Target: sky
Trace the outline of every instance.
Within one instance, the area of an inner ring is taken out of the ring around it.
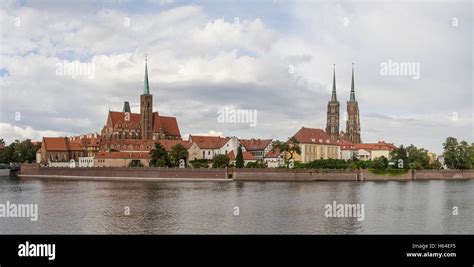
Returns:
[[[354,63],[356,99],[359,103],[362,141],[366,143],[383,140],[398,145],[413,144],[437,153],[442,152],[442,144],[448,136],[474,143],[473,48],[473,4],[469,1],[394,1],[386,2],[364,1],[216,1],[184,1],[162,0],[136,1],[83,1],[1,1],[0,6],[0,136],[9,143],[16,139],[40,140],[44,136],[60,136],[100,132],[106,121],[108,110],[122,111],[123,101],[129,101],[133,112],[139,112],[139,97],[143,90],[145,54],[148,58],[149,81],[155,109],[162,115],[177,117],[182,136],[201,134],[286,140],[302,127],[325,129],[327,104],[331,96],[334,63],[336,70],[337,95],[341,108],[341,130],[345,130],[344,114],[349,97],[352,63]],[[257,112],[256,125],[218,121],[219,110],[226,109]],[[397,72],[397,66],[411,66],[406,72]]]

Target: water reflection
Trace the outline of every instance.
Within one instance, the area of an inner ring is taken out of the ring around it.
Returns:
[[[227,233],[232,234],[347,234],[372,233],[474,233],[474,209],[471,204],[474,200],[474,180],[454,181],[379,182],[270,182],[233,182],[225,183],[195,182],[165,183],[34,180],[0,179],[0,203],[39,203],[39,219],[36,223],[24,218],[0,218],[0,233],[5,234],[178,234],[186,233],[205,234]],[[335,201],[339,204],[365,204],[365,220],[359,221],[355,218],[328,218],[324,217],[325,205]],[[454,205],[458,207],[459,215],[452,215]],[[236,206],[239,210],[239,216],[233,214]],[[127,206],[131,214],[126,216]]]

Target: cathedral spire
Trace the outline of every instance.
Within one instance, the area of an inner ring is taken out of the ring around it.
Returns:
[[[332,96],[331,101],[337,101],[336,88],[335,70],[335,65],[334,63],[333,79],[333,83]]]
[[[145,55],[145,72],[144,89],[144,94],[146,95],[150,94],[149,91],[148,73],[147,68],[147,55]]]
[[[354,63],[352,63],[352,77],[351,86],[350,101],[356,101],[355,98],[354,80]]]

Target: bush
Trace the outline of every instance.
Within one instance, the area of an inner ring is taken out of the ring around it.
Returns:
[[[189,162],[192,166],[194,168],[208,168],[209,166],[209,160],[205,159],[196,159],[194,160],[193,160]]]
[[[128,167],[144,167],[144,163],[143,165],[140,160],[133,160],[129,163]]]
[[[349,167],[349,165],[347,161],[340,159],[323,159],[319,160],[316,160],[306,164],[306,168],[319,169],[345,169]]]
[[[267,168],[267,164],[265,162],[261,161],[258,161],[254,162],[248,162],[246,166],[246,168]]]
[[[226,155],[225,155],[221,154],[223,155],[218,155],[214,156],[212,163],[212,167],[215,168],[224,168],[228,166],[229,162],[229,157]]]

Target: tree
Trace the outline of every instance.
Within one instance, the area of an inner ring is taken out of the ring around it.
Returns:
[[[129,163],[128,167],[144,167],[144,163],[143,165],[140,160],[133,160]]]
[[[5,142],[3,138],[0,138],[0,145],[3,145],[4,147],[5,143]]]
[[[229,162],[229,158],[227,155],[221,154],[222,155],[218,155],[214,156],[212,164],[213,169],[214,168],[224,168],[228,166]]]
[[[14,153],[15,155],[15,149],[19,142],[19,140],[15,140],[15,142],[13,142],[9,145],[0,150],[0,162],[3,163],[8,163],[15,162]]]
[[[409,169],[409,164],[407,152],[406,147],[405,149],[403,145],[399,145],[401,146],[399,147],[394,150],[390,152],[391,160],[397,168]]]
[[[294,154],[301,154],[301,149],[299,141],[295,138],[297,137],[293,137],[291,138],[290,138],[287,150],[286,153],[287,151],[290,155],[290,158],[289,156],[288,160],[292,160],[294,158]]]
[[[458,160],[457,164],[459,169],[468,169],[472,168],[471,158],[470,151],[471,150],[469,144],[465,141],[461,141],[457,147],[456,149],[456,153],[458,157],[457,162]]]
[[[409,166],[413,169],[423,169],[428,168],[430,159],[428,153],[428,151],[423,148],[418,148],[411,144],[411,145],[406,148]]]
[[[150,151],[151,157],[150,166],[161,167],[170,166],[170,160],[168,154],[162,144],[158,142],[155,143],[155,147],[154,149]]]
[[[23,163],[26,162],[30,163],[36,160],[36,153],[39,149],[38,145],[34,145],[29,138],[25,140],[16,144],[13,156],[14,161]]]
[[[274,141],[272,144],[272,152],[274,152],[278,150],[282,152],[286,155],[287,153],[291,156],[287,159],[285,155],[285,164],[288,168],[288,165],[289,161],[293,159],[295,154],[301,154],[301,149],[299,141],[294,137],[291,137],[288,142]]]
[[[386,157],[382,156],[381,157],[375,158],[371,163],[371,168],[380,170],[385,169],[388,167],[388,159]]]
[[[471,168],[474,168],[474,143],[471,143],[470,147],[469,148],[469,159],[471,163]]]
[[[236,157],[236,168],[243,168],[244,166],[244,161],[242,149],[242,145],[239,145]]]
[[[458,166],[457,161],[458,161],[457,150],[458,142],[456,138],[452,137],[448,137],[443,145],[444,153],[443,152],[444,158],[444,162],[448,168],[453,169],[457,169]]]
[[[440,169],[442,168],[442,164],[437,160],[436,159],[433,163],[429,164],[427,168],[430,169]]]
[[[474,151],[473,144],[469,145],[466,141],[462,141],[458,143],[457,139],[453,137],[448,137],[445,143],[443,143],[444,153],[443,153],[446,166],[451,169],[468,169],[473,167]]]
[[[173,165],[175,166],[179,166],[179,162],[182,158],[183,159],[185,163],[188,157],[188,151],[182,145],[178,143],[172,147],[172,149],[170,153],[170,159]]]

